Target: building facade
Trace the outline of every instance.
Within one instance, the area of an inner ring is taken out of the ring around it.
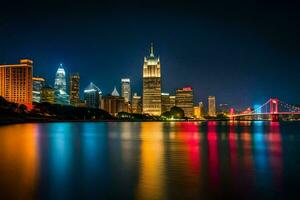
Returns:
[[[66,76],[66,74],[62,64],[61,63],[56,73],[54,84],[55,94],[55,102],[56,104],[69,105],[70,101],[69,99],[69,95],[67,93]]]
[[[176,106],[179,107],[184,110],[185,116],[188,117],[193,117],[194,113],[193,106],[193,91],[192,87],[183,87],[185,88],[180,88],[176,90]]]
[[[175,105],[176,107],[176,96],[171,96],[169,97],[170,101],[170,108],[174,107]]]
[[[131,112],[137,114],[141,114],[142,112],[142,105],[141,96],[138,96],[137,93],[134,93],[133,97],[132,98],[131,108]]]
[[[45,79],[43,78],[37,77],[33,77],[32,80],[33,85],[32,96],[32,101],[38,103],[42,102],[41,101],[41,92],[43,87],[45,83]]]
[[[159,57],[155,57],[153,45],[151,45],[150,54],[150,56],[144,58],[143,71],[143,99],[142,97],[143,104],[142,102],[143,107],[142,112],[148,114],[153,115],[157,115],[155,116],[161,115],[161,70],[160,61]]]
[[[73,106],[79,106],[80,102],[80,77],[79,73],[75,73],[70,75],[69,91],[70,97],[70,104]]]
[[[28,59],[22,59],[19,64],[6,64],[0,65],[0,96],[4,97],[7,101],[13,102],[21,104],[31,105],[32,103],[32,83],[33,65],[33,61]]]
[[[110,114],[114,116],[115,116],[120,112],[128,112],[128,104],[129,103],[125,102],[125,98],[119,95],[118,90],[117,92],[116,86],[113,91],[110,95],[104,96],[101,101],[101,108],[106,111]]]
[[[41,93],[41,101],[39,102],[44,103],[49,103],[54,104],[55,102],[55,91],[53,87],[52,89],[52,87],[48,85],[44,85],[42,88]]]
[[[101,90],[94,84],[92,82],[88,85],[89,86],[85,88],[84,93],[84,98],[86,106],[86,107],[91,108],[99,108],[100,106],[100,105],[102,94]]]
[[[171,105],[170,98],[170,94],[168,93],[161,93],[162,107],[162,113],[169,111],[170,111],[171,107],[174,107]]]
[[[199,102],[199,105],[200,117],[203,118],[205,114],[204,103],[203,102]]]
[[[215,117],[216,115],[216,100],[215,96],[209,96],[208,99],[208,115],[212,117]]]
[[[128,78],[123,78],[125,79],[121,79],[121,94],[123,95],[121,95],[125,100],[125,102],[130,102],[131,100],[131,92],[130,79]]]

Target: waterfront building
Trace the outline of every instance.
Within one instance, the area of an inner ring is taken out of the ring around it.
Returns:
[[[141,96],[138,96],[137,93],[134,93],[133,97],[132,97],[131,112],[137,114],[143,113],[142,112],[142,105]]]
[[[80,77],[79,73],[75,73],[70,75],[69,91],[70,97],[70,104],[73,106],[79,106],[80,102]]]
[[[212,117],[215,117],[216,115],[216,100],[215,96],[209,96],[208,99],[208,115]]]
[[[32,100],[33,102],[40,103],[41,101],[41,92],[43,87],[45,83],[45,79],[43,78],[37,77],[33,77],[32,80],[33,87],[32,92]]]
[[[221,114],[225,114],[225,115],[229,114],[229,112],[230,108],[229,108],[228,104],[219,104],[219,111]]]
[[[54,85],[55,93],[55,102],[56,104],[69,105],[70,101],[69,99],[69,95],[67,93],[66,76],[66,74],[62,64],[61,63],[56,73]]]
[[[53,87],[52,89],[52,87],[48,85],[44,85],[41,90],[41,98],[40,102],[43,103],[49,103],[54,104],[55,102],[55,91]]]
[[[198,106],[194,106],[194,118],[196,119],[200,119],[201,118],[200,111],[200,107]]]
[[[33,65],[33,61],[28,59],[21,59],[19,64],[1,64],[0,67],[0,96],[4,97],[6,100],[12,102],[21,104],[30,105],[32,104],[32,83]]]
[[[101,91],[96,85],[91,82],[85,89],[84,92],[84,98],[86,106],[86,107],[91,108],[99,108],[99,104],[101,101],[102,92]]]
[[[106,111],[110,114],[114,116],[115,116],[120,112],[128,112],[128,103],[125,103],[125,98],[119,95],[119,93],[115,87],[112,93],[108,95],[103,97],[101,101],[101,108]]]
[[[121,79],[121,94],[123,95],[121,95],[125,100],[125,102],[130,102],[131,100],[131,92],[130,79],[128,78],[123,78],[125,79]]]
[[[199,110],[201,119],[203,116],[204,118],[205,112],[204,107],[204,103],[203,102],[199,102]]]
[[[155,58],[153,45],[151,44],[150,52],[150,56],[148,57],[144,57],[143,72],[143,97],[142,99],[143,103],[143,107],[142,112],[147,114],[154,115],[158,116],[161,115],[161,73],[160,58],[156,56]]]
[[[184,110],[185,116],[188,117],[193,117],[194,113],[193,106],[193,91],[192,87],[183,87],[185,88],[180,88],[176,90],[176,106]]]
[[[170,108],[174,107],[175,105],[176,107],[176,96],[169,96],[170,102]]]
[[[170,111],[170,110],[172,106],[170,102],[170,94],[168,93],[161,93],[162,105],[162,113],[169,111]]]

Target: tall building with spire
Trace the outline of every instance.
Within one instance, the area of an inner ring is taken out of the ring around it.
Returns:
[[[56,73],[54,85],[55,95],[55,103],[65,105],[69,105],[69,96],[66,91],[67,91],[66,78],[66,74],[62,64],[61,63]]]
[[[160,61],[159,57],[155,57],[153,44],[151,44],[150,52],[150,56],[146,57],[144,57],[143,72],[143,103],[143,107],[142,112],[148,114],[153,115],[157,115],[157,116],[161,114],[161,72]]]
[[[130,102],[131,100],[131,94],[130,79],[128,78],[125,78],[121,79],[121,93],[123,98],[124,96],[125,102]]]

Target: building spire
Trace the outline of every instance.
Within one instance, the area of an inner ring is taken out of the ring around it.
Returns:
[[[151,43],[150,52],[150,57],[154,57],[154,48],[153,43]]]

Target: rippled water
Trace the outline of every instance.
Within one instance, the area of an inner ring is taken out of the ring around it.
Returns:
[[[28,199],[32,198],[45,199],[72,199],[76,198],[93,199],[201,199],[215,198],[256,199],[270,198],[274,199],[291,198],[298,193],[300,173],[300,123],[243,122],[237,123],[219,123],[215,122],[199,123],[190,122],[180,123],[172,123],[148,122],[140,123],[113,122],[109,123],[61,123],[12,125],[0,127],[0,199]]]

